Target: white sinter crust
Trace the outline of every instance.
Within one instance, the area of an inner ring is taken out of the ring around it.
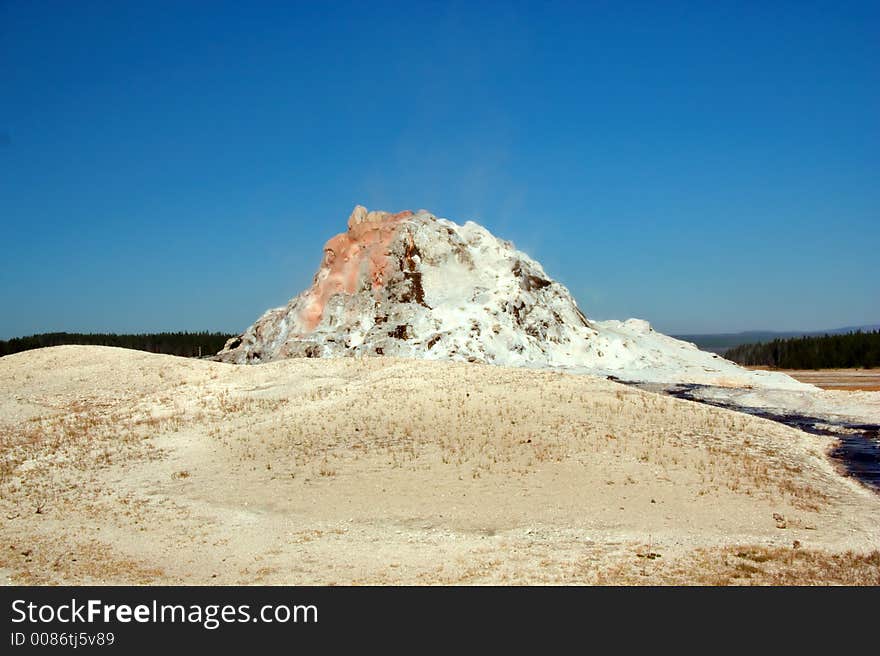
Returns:
[[[645,320],[592,322],[581,312],[567,288],[547,275],[540,264],[473,221],[460,225],[423,211],[398,213],[370,212],[358,205],[349,219],[349,230],[330,240],[312,286],[281,308],[269,310],[243,334],[229,341],[217,359],[241,364],[265,362],[290,357],[392,356],[463,361],[540,368],[557,368],[636,381],[705,383],[713,385],[813,389],[782,374],[748,371],[716,355],[698,350],[694,345],[655,332]]]

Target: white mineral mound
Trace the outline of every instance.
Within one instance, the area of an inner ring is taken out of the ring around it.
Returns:
[[[237,363],[258,363],[290,357],[393,356],[443,360],[460,360],[511,366],[565,369],[635,381],[705,383],[714,385],[814,389],[781,374],[749,371],[689,343],[657,333],[645,320],[593,321],[586,317],[565,287],[547,275],[540,264],[473,221],[460,225],[423,211],[392,214],[356,207],[349,218],[347,231],[327,241],[322,262],[311,287],[280,308],[269,310],[241,335],[228,341],[217,359]]]

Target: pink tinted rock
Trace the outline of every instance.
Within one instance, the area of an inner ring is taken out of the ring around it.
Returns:
[[[334,236],[324,245],[324,257],[311,289],[307,294],[308,301],[300,316],[301,324],[306,331],[312,331],[320,323],[327,301],[335,294],[354,294],[358,288],[361,280],[365,275],[374,293],[384,284],[388,262],[388,251],[403,221],[414,215],[410,210],[393,214],[378,211],[368,212],[363,206],[357,205],[349,218],[348,231]]]

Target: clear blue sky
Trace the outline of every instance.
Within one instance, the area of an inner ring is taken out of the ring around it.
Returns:
[[[598,318],[644,317],[664,332],[708,332],[750,329],[812,329],[880,322],[880,2],[447,3],[37,2],[0,3],[0,338],[45,331],[242,330],[267,308],[282,305],[311,282],[325,239],[342,230],[354,203],[390,210],[425,208],[459,222],[474,219],[540,260],[549,274],[567,284],[588,316]]]

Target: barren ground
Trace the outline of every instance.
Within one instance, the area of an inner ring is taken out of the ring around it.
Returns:
[[[793,377],[799,381],[815,385],[824,389],[858,391],[880,391],[880,369],[827,369],[825,370],[776,370]]]
[[[838,473],[824,453],[833,443],[766,420],[640,391],[596,378],[477,365],[386,359],[292,360],[256,366],[238,366],[101,347],[64,346],[0,358],[0,575],[12,583],[272,584],[629,583],[880,583],[880,497]]]

